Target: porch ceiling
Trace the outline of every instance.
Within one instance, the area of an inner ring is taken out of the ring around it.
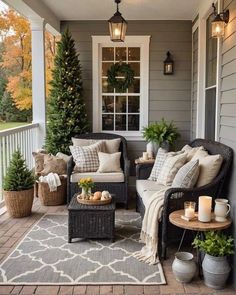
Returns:
[[[120,9],[124,17],[129,20],[192,20],[198,7],[203,0],[121,0]],[[115,7],[114,0],[56,0],[39,0],[42,2],[56,15],[59,20],[107,20],[114,13]]]

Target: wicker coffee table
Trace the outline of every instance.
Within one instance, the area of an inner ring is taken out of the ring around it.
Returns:
[[[115,203],[113,200],[110,204],[104,205],[89,205],[81,204],[77,202],[77,193],[72,199],[68,207],[69,214],[68,215],[68,242],[71,243],[73,238],[108,238],[113,242],[115,237]]]

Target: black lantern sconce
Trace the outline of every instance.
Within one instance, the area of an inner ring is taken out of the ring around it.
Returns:
[[[174,73],[174,62],[169,51],[167,53],[167,57],[164,62],[164,75],[173,75]]]
[[[214,13],[215,17],[211,24],[212,26],[212,37],[217,38],[219,38],[224,37],[225,27],[225,23],[226,25],[229,21],[229,10],[224,11],[220,13],[217,13],[217,10],[215,5],[213,2],[212,6],[214,10]]]
[[[119,12],[119,8],[118,6],[121,1],[122,0],[115,0],[115,2],[117,5],[117,10],[115,14],[108,20],[109,26],[110,35],[111,41],[116,42],[124,42],[127,28],[127,21],[123,18],[121,13]]]

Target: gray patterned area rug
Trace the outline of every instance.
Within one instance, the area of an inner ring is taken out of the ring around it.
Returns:
[[[139,261],[131,255],[140,249],[144,245],[139,243],[139,237],[141,222],[139,214],[132,212],[116,213],[116,238],[114,244],[107,240],[73,240],[73,243],[68,244],[67,239],[67,215],[57,214],[45,214],[24,238],[13,252],[0,266],[0,284],[15,284],[31,285],[49,284],[54,285],[61,284],[65,285],[82,284],[134,284],[147,285],[164,284],[166,283],[161,264],[151,266]]]

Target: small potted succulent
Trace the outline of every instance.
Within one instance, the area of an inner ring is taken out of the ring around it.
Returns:
[[[33,173],[28,169],[22,156],[19,150],[18,150],[13,153],[12,158],[5,177],[3,182],[4,196],[6,207],[8,212],[10,216],[18,218],[18,217],[22,217],[29,216],[31,213],[34,195],[34,183],[35,181]]]
[[[205,284],[210,287],[214,289],[221,289],[224,287],[229,275],[231,269],[228,260],[226,258],[234,253],[234,241],[231,236],[227,236],[218,232],[210,231],[205,233],[205,239],[203,240],[197,235],[193,242],[194,247],[198,249],[205,254],[202,264],[203,273],[204,279]]]
[[[162,147],[168,151],[171,145],[172,147],[174,143],[177,140],[180,135],[177,128],[174,124],[173,121],[169,122],[167,122],[163,117],[160,122],[156,122],[151,124],[149,124],[149,126],[143,128],[143,135],[144,139],[148,142],[147,147],[147,151],[148,153],[152,153],[155,155],[157,152],[158,147]]]

